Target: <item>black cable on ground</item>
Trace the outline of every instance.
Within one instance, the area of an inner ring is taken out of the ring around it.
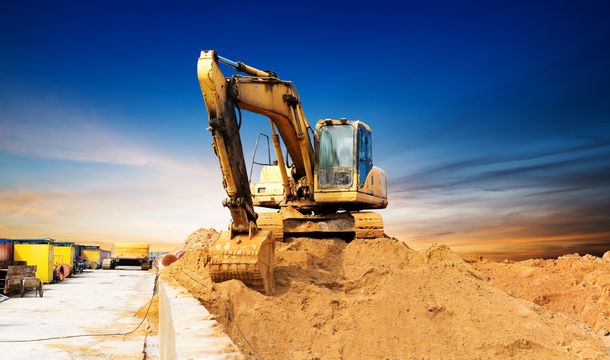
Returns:
[[[112,336],[124,336],[129,335],[137,331],[147,318],[152,305],[153,299],[157,292],[158,286],[158,281],[159,275],[157,274],[154,282],[153,293],[151,297],[145,314],[141,322],[132,330],[128,332],[120,333],[111,333],[89,334],[82,334],[62,336],[48,337],[46,338],[28,339],[8,340],[0,339],[0,343],[17,343],[36,342],[52,340],[57,340],[74,338],[85,337]]]

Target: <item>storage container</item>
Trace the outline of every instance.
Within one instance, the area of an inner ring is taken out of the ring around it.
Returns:
[[[14,261],[25,261],[29,265],[37,265],[36,276],[44,283],[49,283],[53,281],[54,244],[54,240],[50,238],[43,238],[39,239],[14,239]]]
[[[81,254],[90,265],[90,268],[94,269],[101,268],[101,250],[99,245],[81,245]]]
[[[13,240],[11,239],[0,239],[0,262],[8,262],[13,260]]]
[[[56,242],[53,244],[54,250],[54,265],[66,264],[72,267],[74,255],[74,243],[70,242]]]

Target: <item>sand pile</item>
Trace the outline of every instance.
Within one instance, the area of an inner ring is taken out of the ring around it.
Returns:
[[[266,359],[461,359],[572,359],[577,358],[604,359],[608,358],[598,337],[584,325],[566,316],[550,313],[532,302],[516,298],[493,286],[472,266],[444,246],[433,246],[422,252],[414,251],[401,242],[389,239],[357,240],[347,244],[340,240],[320,240],[297,238],[277,245],[275,271],[277,295],[267,297],[244,286],[241,282],[234,280],[218,284],[211,283],[207,270],[207,254],[205,248],[188,252],[183,258],[164,270],[164,276],[173,279],[186,288],[212,312],[245,353]]]
[[[219,234],[215,229],[200,228],[188,236],[184,243],[183,250],[191,250],[201,248],[207,248],[218,238]]]
[[[578,254],[563,256],[555,260],[529,260],[511,263],[499,263],[482,260],[471,263],[474,267],[486,276],[492,284],[515,296],[532,301],[550,311],[563,313],[588,324],[597,332],[605,333],[610,329],[610,250],[601,258],[589,255],[579,256]]]

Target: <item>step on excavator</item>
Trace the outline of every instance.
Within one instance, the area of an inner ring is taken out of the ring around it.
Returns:
[[[251,288],[272,295],[274,291],[273,264],[275,242],[291,236],[359,238],[368,239],[384,236],[382,217],[378,213],[364,210],[381,209],[387,206],[387,177],[383,170],[373,165],[372,154],[371,128],[363,122],[344,119],[326,119],[318,121],[314,130],[306,119],[297,89],[292,82],[280,79],[273,71],[263,70],[219,56],[215,50],[201,52],[197,65],[198,78],[208,114],[209,130],[212,134],[213,149],[219,160],[222,176],[222,182],[228,196],[222,203],[230,212],[232,220],[227,231],[223,231],[216,242],[210,248],[211,277],[215,283],[237,278]],[[250,184],[240,136],[242,109],[267,116],[276,160],[262,165],[259,182]],[[243,75],[234,74],[226,78],[220,68],[220,64],[227,65]],[[256,213],[255,207],[269,208],[276,211]]]

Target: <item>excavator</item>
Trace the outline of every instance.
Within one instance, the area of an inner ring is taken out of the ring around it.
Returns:
[[[377,212],[363,210],[380,209],[387,207],[387,177],[383,170],[373,165],[371,128],[363,122],[344,119],[320,119],[313,130],[305,116],[299,94],[293,82],[280,79],[275,72],[257,68],[219,56],[215,50],[204,51],[200,54],[197,67],[198,78],[208,115],[208,129],[212,135],[212,147],[219,160],[223,186],[228,196],[222,203],[230,212],[232,220],[227,231],[223,231],[210,248],[210,274],[215,283],[237,278],[253,289],[271,295],[275,292],[273,269],[275,242],[291,236],[359,238],[366,239],[382,237],[384,233],[382,217]],[[240,136],[242,109],[268,117],[275,158],[274,162],[261,163],[260,180],[254,184],[250,182]],[[220,67],[222,63],[245,75],[234,74],[226,78]],[[256,212],[255,207],[274,209],[268,212]]]

